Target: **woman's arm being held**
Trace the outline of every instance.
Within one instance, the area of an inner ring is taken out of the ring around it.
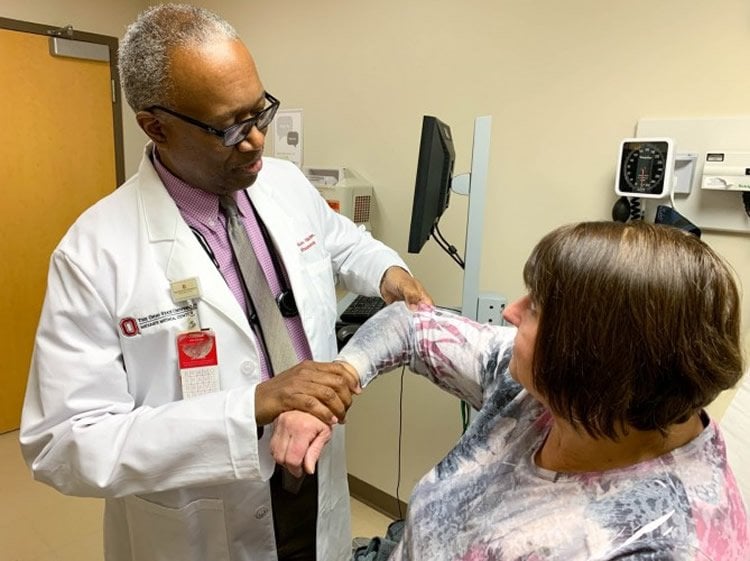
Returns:
[[[363,389],[377,375],[405,365],[414,372],[424,376],[443,389],[479,409],[483,401],[484,390],[495,381],[500,356],[509,350],[515,329],[480,324],[462,316],[422,304],[415,312],[399,301],[383,309],[359,328],[336,359],[351,366],[358,373]]]

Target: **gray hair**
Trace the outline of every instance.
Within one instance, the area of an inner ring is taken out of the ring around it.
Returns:
[[[169,68],[171,51],[178,47],[205,45],[218,39],[239,39],[237,32],[229,23],[210,11],[194,6],[178,4],[164,4],[150,7],[141,13],[138,17],[127,29],[119,47],[119,70],[120,80],[128,103],[133,110],[137,111],[168,102],[173,89],[173,84],[169,74]]]

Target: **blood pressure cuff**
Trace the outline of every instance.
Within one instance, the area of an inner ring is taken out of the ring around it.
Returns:
[[[664,205],[659,205],[656,211],[656,215],[654,221],[657,224],[663,224],[673,226],[691,233],[700,238],[701,234],[701,229],[679,213],[672,207]]]

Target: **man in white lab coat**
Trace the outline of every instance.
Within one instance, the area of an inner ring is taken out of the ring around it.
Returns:
[[[396,254],[329,208],[297,168],[287,162],[262,157],[265,133],[279,103],[261,84],[252,57],[230,26],[209,12],[189,6],[162,5],[146,10],[128,30],[120,48],[121,80],[139,124],[151,140],[135,177],[89,209],[72,226],[52,255],[46,296],[36,340],[21,428],[21,446],[35,478],[71,495],[105,497],[105,552],[107,561],[208,561],[345,560],[350,555],[349,507],[341,421],[357,387],[337,365],[323,363],[335,357],[336,277],[351,291],[415,304],[430,299]],[[252,326],[252,294],[243,292],[218,199],[227,195],[236,200],[248,231],[263,234],[263,247],[272,261],[263,267],[272,291],[290,291],[298,312],[285,320],[299,360],[310,359],[283,372],[273,372],[260,328]],[[333,434],[314,471],[297,489],[285,485],[267,447],[274,419],[292,409],[309,412],[331,425]],[[187,331],[204,335],[216,355],[200,365],[178,362],[192,353],[177,338]],[[184,387],[198,371],[205,386]]]

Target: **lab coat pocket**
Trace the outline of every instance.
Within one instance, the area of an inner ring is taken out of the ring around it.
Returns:
[[[139,497],[132,496],[125,499],[132,554],[133,559],[139,561],[229,561],[229,554],[223,501],[218,499],[198,499],[178,508],[171,508],[156,504]]]
[[[307,288],[314,297],[311,301],[314,302],[314,310],[309,310],[316,315],[323,314],[323,321],[327,324],[335,322],[336,314],[336,296],[332,264],[330,258],[328,257],[306,264],[304,270],[304,274],[307,281]]]
[[[163,311],[119,320],[121,325],[127,320],[137,322],[138,331],[128,336],[121,327],[120,346],[122,350],[122,357],[128,381],[128,390],[137,405],[156,406],[177,400],[182,397],[177,364],[177,335],[188,328],[186,308],[175,308],[171,310],[165,306],[160,306]],[[164,319],[148,320],[162,315]],[[152,374],[156,372],[161,374],[157,376]]]

